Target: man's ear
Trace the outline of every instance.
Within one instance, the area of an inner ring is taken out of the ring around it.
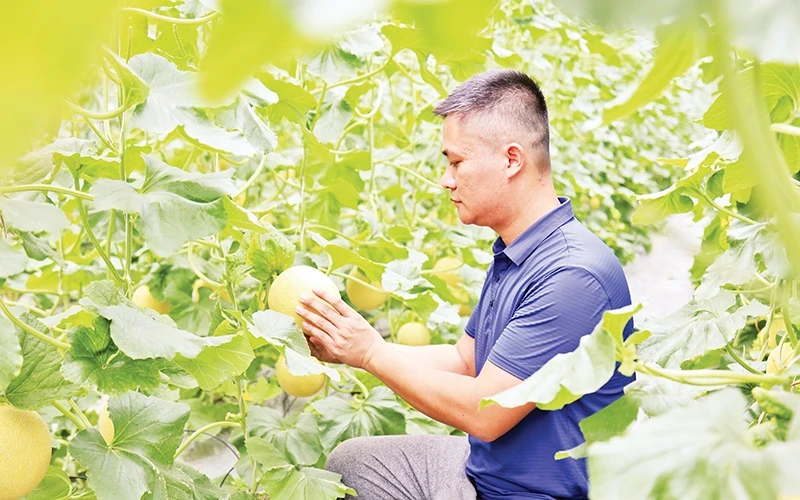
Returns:
[[[508,178],[514,177],[520,173],[524,166],[525,158],[522,147],[517,143],[510,143],[505,148],[505,152],[508,162],[507,170],[506,174]]]

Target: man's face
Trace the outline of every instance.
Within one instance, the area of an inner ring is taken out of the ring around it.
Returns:
[[[443,153],[447,159],[448,165],[441,180],[441,185],[450,191],[450,198],[455,204],[461,223],[492,227],[502,217],[503,197],[508,180],[505,175],[507,160],[502,153],[502,145],[489,143],[494,134],[487,133],[481,137],[481,123],[479,119],[464,120],[458,115],[449,115],[444,119],[443,132]]]

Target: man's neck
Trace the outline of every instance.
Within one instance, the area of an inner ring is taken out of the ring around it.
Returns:
[[[506,245],[509,245],[534,223],[559,206],[560,202],[551,183],[550,185],[540,186],[529,192],[529,198],[525,200],[521,207],[508,218],[508,223],[501,227],[493,228],[498,234]]]

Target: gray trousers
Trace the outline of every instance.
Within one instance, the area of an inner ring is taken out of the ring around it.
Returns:
[[[469,451],[469,445],[466,437],[439,435],[403,435],[392,436],[358,437],[342,442],[332,451],[327,460],[326,469],[341,474],[343,483],[358,492],[358,500],[473,500],[477,499],[475,488],[465,472],[465,464]],[[348,495],[346,500],[355,498]]]

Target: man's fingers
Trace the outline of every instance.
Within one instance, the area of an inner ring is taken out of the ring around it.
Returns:
[[[338,328],[325,317],[319,315],[309,309],[305,308],[301,306],[296,307],[296,312],[304,319],[308,322],[319,327],[324,331]]]
[[[332,341],[331,337],[328,334],[318,327],[312,324],[307,321],[305,321],[302,326],[303,330],[307,332],[309,336],[314,338],[316,340],[315,344],[319,349],[323,350],[327,349],[327,344]]]
[[[313,296],[301,295],[300,300],[303,305],[309,310],[312,310],[317,312],[325,319],[332,324],[337,325],[337,318],[341,317],[341,314],[336,311],[330,304]],[[302,315],[300,310],[298,308],[297,312]]]
[[[352,308],[341,299],[341,297],[327,290],[317,289],[313,289],[313,292],[319,297],[329,304],[342,316],[348,317],[352,316],[355,312]]]

